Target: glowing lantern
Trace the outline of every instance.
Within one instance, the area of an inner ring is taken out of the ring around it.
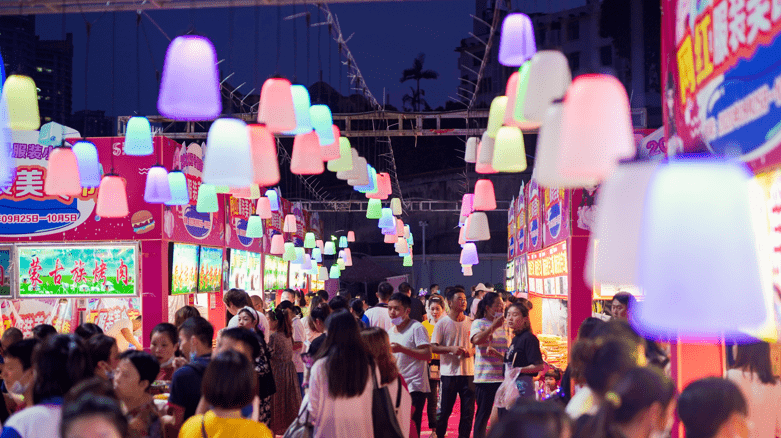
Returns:
[[[258,114],[258,122],[266,125],[267,129],[273,133],[280,133],[293,130],[297,128],[297,124],[296,115],[290,81],[283,78],[270,78],[265,81],[261,90]]]
[[[77,159],[70,147],[56,147],[50,153],[46,177],[44,183],[44,191],[47,195],[72,197],[81,194],[82,190],[80,183],[79,169]]]
[[[246,124],[239,119],[223,118],[217,120],[211,125],[207,138],[206,154],[203,167],[203,182],[215,185],[227,185],[231,187],[249,187],[253,182],[252,151],[251,153],[249,132]]]
[[[291,156],[291,162],[290,169],[292,173],[300,175],[313,175],[322,173],[324,169],[323,161],[321,159],[321,148],[315,132],[311,131],[309,133],[296,135]]]
[[[522,13],[511,13],[504,18],[502,26],[498,57],[499,63],[505,66],[512,66],[517,67],[521,65],[536,53],[536,45],[532,21],[528,16]]]
[[[198,195],[196,207],[196,211],[200,213],[210,213],[217,212],[219,209],[217,196],[214,185],[202,183],[198,189]]]
[[[107,174],[102,178],[98,191],[98,197],[96,203],[96,215],[105,218],[121,218],[129,215],[125,182],[117,174]]]
[[[276,234],[272,236],[270,248],[270,253],[274,255],[282,255],[285,251],[285,246],[284,237],[280,234]]]
[[[213,120],[221,114],[222,110],[217,56],[213,45],[206,37],[193,35],[177,36],[170,44],[166,53],[157,107],[161,115],[170,119],[188,121]]]
[[[168,172],[163,166],[155,165],[149,169],[146,180],[144,196],[144,200],[148,203],[164,203],[171,200],[170,184],[168,178]]]
[[[475,191],[473,201],[473,209],[476,211],[488,211],[496,209],[496,203],[493,184],[489,179],[479,179],[475,185]]]
[[[264,125],[249,125],[248,129],[249,133],[253,172],[253,181],[260,186],[268,187],[277,184],[280,179],[280,174],[277,153],[277,145],[273,135]]]
[[[263,228],[263,219],[256,215],[251,215],[248,221],[245,236],[248,238],[262,238],[264,233]]]
[[[520,129],[516,127],[507,127],[505,126],[500,128],[494,143],[493,160],[492,166],[495,171],[502,172],[522,172],[527,168],[526,153],[523,135]]]
[[[88,188],[94,188],[99,186],[101,181],[101,173],[97,150],[94,144],[88,141],[78,141],[72,148],[72,152],[76,157],[78,165],[79,178],[81,187]],[[167,188],[168,184],[167,177],[167,173],[163,167],[164,177],[165,177],[164,184]],[[146,180],[149,184],[149,173]]]
[[[154,154],[154,149],[150,121],[145,117],[136,116],[129,119],[126,125],[125,140],[123,147],[123,151],[126,155],[135,156],[146,156]]]

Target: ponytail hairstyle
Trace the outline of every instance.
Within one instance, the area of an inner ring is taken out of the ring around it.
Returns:
[[[497,299],[501,299],[500,295],[495,292],[486,292],[483,297],[478,303],[478,305],[475,316],[475,319],[482,319],[487,317],[488,309],[493,306]]]
[[[292,325],[289,318],[288,314],[290,310],[286,308],[282,308],[278,305],[274,310],[270,312],[270,316],[272,320],[276,321],[277,325],[276,331],[280,333],[289,338],[292,337]]]
[[[642,367],[630,369],[613,388],[605,394],[604,399],[597,413],[591,417],[576,431],[575,436],[579,437],[600,438],[618,438],[623,436],[614,429],[616,425],[623,425],[629,423],[645,410],[658,403],[664,413],[676,394],[675,386],[671,380],[654,368]]]

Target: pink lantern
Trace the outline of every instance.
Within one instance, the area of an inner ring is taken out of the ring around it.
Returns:
[[[474,202],[474,197],[475,195],[471,193],[463,194],[462,200],[462,204],[460,212],[460,216],[464,217],[468,217],[474,210],[473,206]]]
[[[291,159],[291,164],[290,168],[292,173],[302,175],[313,175],[323,173],[325,168],[321,156],[321,149],[317,134],[313,131],[308,133],[296,135],[295,137]]]
[[[384,243],[391,244],[395,244],[397,241],[397,237],[394,232],[394,234],[386,234],[384,237]]]
[[[260,186],[267,187],[276,185],[280,179],[280,174],[278,162],[276,142],[272,133],[266,126],[254,124],[248,127],[250,138],[250,143],[252,155],[254,178],[254,182]]]
[[[334,142],[328,145],[322,146],[320,148],[322,161],[326,161],[335,160],[341,158],[340,145],[340,136],[341,134],[339,129],[336,125],[332,125],[332,129],[334,138]]]
[[[405,225],[403,221],[401,219],[397,219],[396,222],[396,235],[400,237],[404,236],[404,229]]]
[[[54,196],[76,196],[82,193],[77,159],[70,147],[57,147],[50,152],[46,177],[44,184],[44,191],[47,195]]]
[[[402,237],[398,237],[395,246],[395,251],[400,254],[408,254],[409,252],[409,246],[407,240]]]
[[[468,242],[467,241],[465,237],[465,233],[469,223],[469,217],[467,217],[466,224],[465,226],[461,227],[460,228],[458,241],[459,245],[464,245]]]
[[[494,187],[491,181],[487,179],[479,179],[475,185],[475,191],[473,201],[473,209],[476,211],[486,211],[495,210],[497,207],[495,198]]]
[[[296,223],[296,219],[295,215],[291,214],[287,214],[284,219],[283,227],[283,231],[287,233],[295,233],[297,230]]]
[[[270,204],[270,200],[266,197],[260,197],[258,201],[256,209],[256,214],[262,219],[272,219],[272,213]]]
[[[350,248],[345,248],[344,251],[344,258],[345,266],[352,266],[352,259],[351,252]]]
[[[462,249],[460,257],[460,265],[475,265],[479,263],[478,255],[475,243],[470,243],[465,244]]]
[[[274,255],[282,255],[284,252],[284,237],[280,234],[275,234],[272,238],[270,248],[270,253]]]
[[[265,125],[271,133],[281,133],[294,130],[297,125],[291,88],[291,84],[287,79],[279,78],[272,78],[265,81],[262,87],[260,97],[258,117],[258,122]]]
[[[356,240],[355,234],[354,231],[348,231],[347,236],[347,241],[350,242],[355,242]]]
[[[96,215],[106,218],[118,218],[125,217],[129,214],[127,200],[125,181],[117,175],[113,174],[107,174],[102,179],[98,191],[98,195],[96,203]]]
[[[562,111],[559,158],[559,172],[562,176],[581,179],[586,178],[602,181],[611,173],[621,159],[630,158],[636,154],[628,98],[623,85],[614,76],[599,74],[579,75],[572,83],[566,95]]]
[[[392,182],[389,173],[382,172],[384,173],[378,173],[378,182],[379,190],[385,194],[385,197],[381,199],[386,199],[393,192],[392,187]]]
[[[473,270],[471,265],[466,265],[468,266],[462,266],[462,272],[464,276],[472,276],[473,274]]]
[[[515,71],[509,78],[507,82],[505,95],[508,97],[507,104],[504,115],[503,126],[517,126],[517,122],[515,121],[514,116],[516,102],[519,77],[519,72]]]

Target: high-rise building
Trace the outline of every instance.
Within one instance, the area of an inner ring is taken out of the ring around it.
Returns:
[[[7,75],[17,72],[31,76],[35,82],[38,89],[39,106],[42,124],[52,121],[64,124],[68,123],[72,109],[73,57],[73,35],[69,32],[63,40],[41,40],[35,33],[35,16],[0,16],[0,52]]]

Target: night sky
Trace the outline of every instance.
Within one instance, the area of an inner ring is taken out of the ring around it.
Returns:
[[[426,98],[432,107],[445,106],[449,95],[455,97],[458,84],[458,55],[454,50],[472,29],[475,0],[423,1],[352,4],[333,4],[329,7],[337,15],[345,38],[355,34],[348,44],[373,94],[382,104],[383,88],[390,97],[389,103],[401,109],[401,97],[413,83],[398,83],[404,68],[410,67],[415,56],[421,52],[426,54],[425,68],[439,71],[440,79],[422,82],[421,87],[426,90]],[[88,109],[105,110],[108,115],[132,115],[137,109],[136,15],[132,13],[116,13],[116,45],[112,43],[114,14],[71,14],[66,17],[66,31],[74,34],[74,66],[73,111],[85,109],[85,59],[87,43],[85,20],[94,23],[91,31],[88,72]],[[259,89],[264,80],[276,72],[278,7],[260,7],[259,34],[259,55],[255,56],[254,34],[256,26],[254,8],[238,7],[234,10],[232,51],[230,41],[230,13],[228,9],[202,9],[192,12],[185,10],[147,12],[171,39],[183,33],[193,24],[198,32],[209,37],[216,46],[223,76],[236,72],[228,81],[234,86],[247,82],[238,92],[247,93],[253,88]],[[140,34],[141,114],[157,114],[156,103],[158,88],[156,70],[161,72],[168,39],[144,16]],[[307,33],[304,19],[282,20],[279,71],[290,79],[295,75],[305,84],[307,76],[306,38]],[[328,35],[325,26],[310,28],[309,85],[318,79],[318,33],[324,80],[345,94],[348,90],[345,66],[340,77],[335,43]],[[63,37],[62,16],[42,15],[37,17],[36,28],[42,39],[59,39]],[[582,4],[586,0],[522,0],[518,6],[526,12],[558,9]],[[303,3],[295,7],[282,7],[281,14],[285,17],[304,10]],[[114,97],[112,103],[112,45],[116,59]],[[298,34],[298,66],[294,70],[293,39]],[[317,9],[310,5],[313,23],[317,22]],[[256,60],[259,74],[253,78]]]

